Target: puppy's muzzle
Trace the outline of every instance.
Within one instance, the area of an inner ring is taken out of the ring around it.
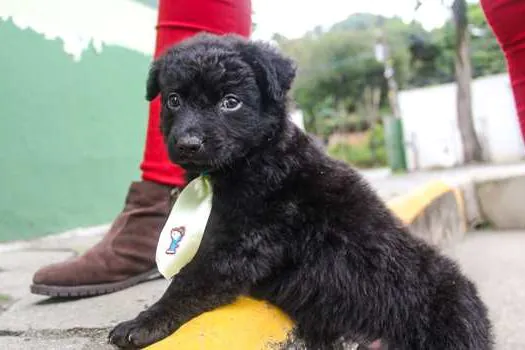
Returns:
[[[174,146],[178,156],[178,158],[185,159],[191,159],[196,154],[203,149],[203,143],[201,139],[195,136],[189,136],[187,137],[183,137],[178,140]]]

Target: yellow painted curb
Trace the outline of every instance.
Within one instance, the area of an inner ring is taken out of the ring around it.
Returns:
[[[454,193],[458,207],[459,212],[462,219],[461,225],[462,227],[461,228],[463,232],[467,232],[468,227],[467,226],[467,211],[465,201],[462,190],[459,188],[454,188],[450,190]]]
[[[147,348],[147,350],[264,350],[272,349],[271,345],[284,341],[293,327],[292,321],[279,309],[264,302],[242,297],[234,303],[203,314],[191,320],[169,337]],[[453,191],[460,210],[464,210],[462,197],[460,191],[440,181],[435,181],[427,184],[406,195],[390,200],[388,204],[391,210],[399,216],[404,223],[409,224],[434,200],[449,191]]]
[[[388,203],[389,208],[406,224],[410,224],[419,214],[437,198],[448,192],[453,192],[461,212],[461,216],[464,216],[464,208],[462,195],[460,190],[449,185],[441,181],[432,181],[413,191],[408,194],[391,199]]]

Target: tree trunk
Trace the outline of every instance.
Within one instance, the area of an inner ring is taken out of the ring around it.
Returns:
[[[471,95],[471,82],[472,72],[470,56],[470,37],[468,29],[467,5],[465,0],[454,0],[452,8],[454,21],[456,29],[455,71],[457,86],[457,119],[463,145],[464,155],[464,163],[470,163],[483,160],[483,156],[481,146],[475,131],[473,119]]]

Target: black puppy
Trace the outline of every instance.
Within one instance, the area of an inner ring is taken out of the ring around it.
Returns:
[[[207,172],[211,178],[214,194],[211,214],[198,254],[174,279],[160,300],[133,320],[119,324],[110,334],[110,342],[121,347],[140,347],[164,338],[195,316],[233,301],[242,294],[269,301],[283,310],[296,322],[298,334],[312,350],[330,348],[341,339],[363,343],[379,339],[391,349],[444,350],[448,349],[483,350],[492,348],[492,336],[486,308],[478,296],[475,286],[461,274],[456,264],[408,232],[356,171],[324,154],[309,137],[292,124],[287,115],[287,94],[295,74],[293,63],[268,45],[252,42],[233,36],[200,35],[168,50],[162,57],[153,63],[147,85],[147,96],[150,101],[160,93],[162,100],[162,129],[171,160],[191,172]]]

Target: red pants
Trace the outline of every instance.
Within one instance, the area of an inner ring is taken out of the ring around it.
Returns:
[[[251,0],[159,0],[159,7],[155,54],[156,58],[169,46],[197,33],[203,31],[219,34],[234,33],[249,37],[251,30]],[[159,125],[160,113],[160,98],[156,99],[150,103],[148,124],[143,162],[140,167],[142,171],[142,179],[170,185],[180,186],[185,184],[184,173],[182,169],[169,161]]]
[[[505,54],[507,60],[509,73],[515,98],[522,135],[525,141],[525,1],[521,0],[482,0],[480,1],[488,21],[492,28]]]

